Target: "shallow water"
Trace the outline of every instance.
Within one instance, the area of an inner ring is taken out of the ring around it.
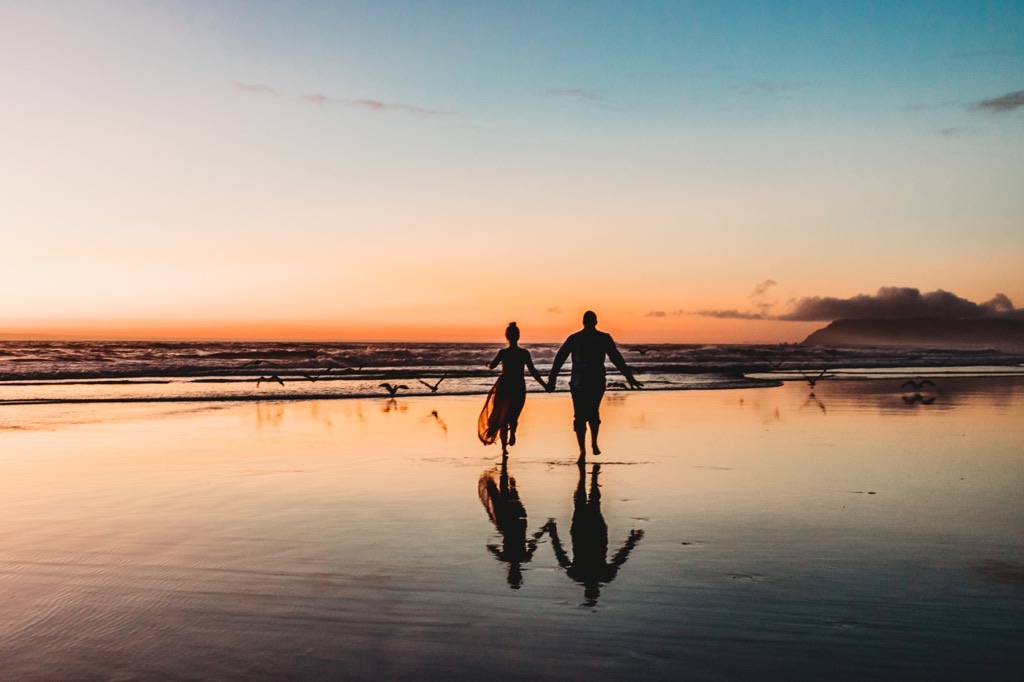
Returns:
[[[759,389],[610,393],[603,404],[602,455],[576,468],[568,395],[530,395],[503,482],[498,446],[484,447],[474,438],[479,396],[171,405],[7,405],[0,412],[0,588],[0,649],[9,679],[233,678],[242,679],[325,678],[443,679],[453,677],[652,679],[1018,679],[1024,668],[1024,433],[1024,380],[943,378],[916,394],[902,380],[830,381]]]

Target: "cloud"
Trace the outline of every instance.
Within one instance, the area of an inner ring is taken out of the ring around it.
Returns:
[[[883,287],[874,295],[860,295],[849,298],[821,297],[809,297],[788,301],[789,311],[782,314],[772,315],[767,312],[767,306],[760,305],[761,311],[717,310],[707,310],[697,311],[692,314],[721,319],[767,320],[810,322],[832,321],[838,319],[886,319],[931,318],[956,319],[990,317],[1011,317],[1024,319],[1024,309],[1015,308],[1011,300],[1003,293],[996,294],[990,301],[976,303],[941,289],[923,294],[917,288],[899,287]]]
[[[916,288],[896,287],[883,287],[874,295],[860,295],[845,299],[826,297],[809,297],[792,302],[791,312],[775,317],[780,320],[799,321],[829,321],[842,318],[851,319],[945,318],[950,319],[1002,316],[1016,313],[1012,303],[1004,294],[998,294],[990,301],[981,304],[973,302],[941,289],[923,294]]]
[[[770,288],[777,285],[776,281],[769,279],[756,285],[750,297],[759,297],[765,295]]]
[[[332,100],[327,96],[319,94],[306,94],[301,97],[301,99],[316,106],[323,106],[330,103]]]
[[[658,310],[660,311],[653,311],[649,312],[644,316],[646,317],[663,318],[667,317],[667,312]]]
[[[426,117],[447,115],[443,112],[406,104],[387,102],[371,99],[338,98],[316,93],[303,95],[300,99],[316,106],[324,106],[334,104],[364,109],[376,113],[396,112]]]
[[[601,91],[576,88],[553,88],[545,91],[545,94],[549,96],[573,99],[582,102],[598,103],[603,103],[606,99]]]
[[[962,134],[967,131],[967,128],[959,127],[946,127],[948,128],[943,128],[936,131],[938,135],[943,136],[954,136]]]
[[[558,307],[550,307],[545,310],[546,313],[551,314],[561,314],[562,310]]]
[[[394,112],[422,117],[434,117],[449,116],[450,114],[432,109],[401,103],[388,102],[372,99],[340,98],[317,93],[309,93],[297,98],[304,102],[319,107],[331,105],[339,105],[362,109],[375,113],[385,113]],[[247,83],[231,80],[225,81],[239,92],[276,96],[281,95],[276,89],[266,84],[254,83]]]
[[[735,310],[704,310],[691,313],[699,316],[710,317],[720,319],[762,320],[767,319],[764,314],[753,312],[746,312]]]
[[[770,95],[801,91],[808,87],[807,83],[797,82],[775,81],[752,81],[743,88],[743,92],[750,94],[765,94]]]
[[[1013,92],[998,97],[977,102],[973,106],[974,109],[983,110],[996,113],[1006,112],[1015,110],[1024,107],[1024,90]]]
[[[265,84],[253,83],[246,83],[230,80],[227,81],[227,83],[237,90],[242,92],[272,95],[276,95],[278,94],[275,89]]]

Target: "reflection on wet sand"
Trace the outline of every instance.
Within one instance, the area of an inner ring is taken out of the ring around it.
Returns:
[[[507,458],[503,458],[499,473],[492,469],[484,472],[479,479],[478,488],[480,499],[490,519],[502,537],[502,545],[488,544],[487,548],[498,560],[507,563],[507,582],[512,589],[519,589],[523,584],[522,564],[530,562],[539,542],[545,531],[543,527],[527,540],[527,514],[516,487],[515,479],[508,475]]]
[[[573,556],[570,560],[560,540],[555,519],[549,519],[543,530],[550,534],[557,561],[569,577],[584,587],[584,605],[593,606],[597,604],[601,587],[613,581],[619,570],[644,534],[643,530],[633,529],[624,543],[609,563],[607,559],[608,545],[608,528],[601,511],[601,495],[598,480],[601,465],[594,465],[592,470],[589,497],[586,488],[586,467],[582,463],[579,467],[579,477],[574,496],[574,509],[570,532]]]

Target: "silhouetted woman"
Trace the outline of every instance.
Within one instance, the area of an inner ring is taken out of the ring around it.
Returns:
[[[516,487],[515,479],[509,476],[507,468],[507,460],[503,458],[499,473],[492,470],[486,471],[480,477],[478,487],[480,499],[490,519],[501,536],[502,545],[488,544],[487,549],[499,560],[507,564],[507,581],[511,589],[519,589],[523,582],[523,564],[531,560],[545,531],[543,528],[527,538],[527,514]]]
[[[510,322],[505,332],[508,346],[500,350],[488,366],[491,370],[500,363],[502,367],[501,373],[488,395],[478,421],[478,436],[485,445],[493,443],[500,433],[503,456],[507,456],[509,446],[515,446],[518,420],[525,403],[526,393],[524,371],[528,370],[538,383],[546,390],[547,386],[534,365],[529,351],[518,346],[520,332],[515,322]]]

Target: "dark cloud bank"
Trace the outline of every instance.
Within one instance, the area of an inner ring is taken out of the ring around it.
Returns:
[[[829,322],[828,326],[813,333],[804,340],[804,344],[830,346],[888,346],[978,349],[985,348],[1018,353],[1024,351],[1024,309],[1015,308],[1011,300],[1004,294],[997,294],[989,301],[977,303],[943,290],[922,293],[916,288],[884,287],[874,295],[860,295],[849,298],[810,297],[789,301],[786,313],[772,315],[764,305],[762,312],[747,312],[735,310],[700,311],[695,314],[718,318],[816,322]],[[759,285],[756,294],[764,292],[764,285]]]
[[[919,319],[927,318],[944,320],[994,318],[1024,319],[1024,309],[1016,308],[1005,294],[997,294],[989,301],[977,303],[943,290],[923,293],[918,289],[905,287],[883,287],[874,295],[863,294],[849,298],[821,297],[808,297],[790,301],[787,313],[771,314],[765,311],[713,310],[695,311],[697,315],[725,319],[771,320],[811,322],[844,319],[870,320]]]

